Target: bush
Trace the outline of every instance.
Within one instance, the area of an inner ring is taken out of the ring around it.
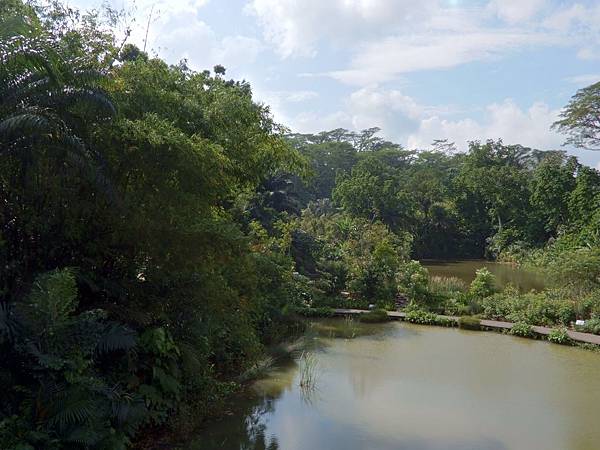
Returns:
[[[481,314],[482,310],[481,301],[468,292],[459,293],[452,297],[445,300],[443,306],[444,314],[456,316],[473,315]]]
[[[485,298],[490,296],[495,293],[495,278],[492,274],[487,268],[483,267],[483,268],[477,270],[475,279],[473,281],[470,286],[469,291],[474,297],[479,298]]]
[[[332,308],[324,307],[298,307],[294,309],[295,313],[301,316],[310,318],[315,317],[330,317],[334,316],[334,311]]]
[[[418,261],[410,261],[402,266],[397,276],[398,291],[407,295],[411,301],[422,303],[426,301],[428,296],[428,274],[427,269],[422,266]]]
[[[459,328],[463,329],[472,330],[481,330],[480,320],[478,318],[470,316],[466,316],[464,317],[460,317],[458,321],[458,324]]]
[[[417,324],[428,325],[434,325],[450,327],[454,326],[455,322],[451,319],[439,316],[433,313],[421,310],[412,310],[407,313],[405,319],[408,322]]]
[[[531,325],[527,323],[523,322],[516,322],[510,330],[510,334],[517,336],[524,337],[533,337],[534,335]]]
[[[483,317],[495,320],[507,320],[513,322],[522,322],[534,325],[567,325],[576,318],[575,303],[569,299],[564,297],[564,292],[556,290],[549,290],[538,293],[533,292],[525,294],[518,293],[515,289],[508,288],[503,292],[483,299],[481,303]]]
[[[600,318],[594,318],[586,321],[585,325],[576,327],[579,332],[580,331],[593,334],[600,335]]]
[[[589,294],[582,299],[576,304],[576,308],[578,317],[589,318],[600,318],[600,290],[594,290]]]
[[[551,330],[548,336],[549,341],[557,344],[566,345],[571,345],[572,341],[568,334],[568,330],[564,327]]]
[[[360,321],[366,323],[376,323],[385,322],[389,320],[388,318],[387,311],[382,309],[375,309],[377,310],[370,311],[366,313],[360,314]]]

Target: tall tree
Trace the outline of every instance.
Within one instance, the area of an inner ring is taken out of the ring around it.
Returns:
[[[577,147],[592,150],[600,150],[600,81],[594,84],[580,90],[575,94],[567,105],[560,114],[560,119],[553,124],[553,128],[567,135],[566,144],[571,144]]]

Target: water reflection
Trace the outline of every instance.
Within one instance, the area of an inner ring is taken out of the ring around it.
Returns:
[[[326,344],[313,346],[321,368],[316,393],[308,400],[299,385],[299,370],[297,364],[276,368],[268,377],[254,384],[248,395],[238,401],[233,415],[205,430],[191,448],[211,450],[222,449],[348,450],[395,449],[427,450],[456,449],[507,450],[529,448],[556,450],[592,450],[600,440],[600,429],[594,423],[600,412],[600,354],[491,333],[479,333],[398,323],[365,326],[357,323],[358,335],[353,338],[330,338],[332,328],[346,326],[341,319],[316,322],[311,330],[311,339]]]

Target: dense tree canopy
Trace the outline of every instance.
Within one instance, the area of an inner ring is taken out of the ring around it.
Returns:
[[[297,314],[309,307],[338,303],[392,307],[402,293],[423,301],[428,274],[413,258],[495,257],[514,260],[528,252],[566,262],[582,283],[595,284],[600,243],[600,173],[559,151],[543,152],[498,141],[472,142],[465,153],[456,152],[452,143],[437,141],[432,150],[409,150],[379,137],[377,127],[358,132],[339,129],[314,134],[290,134],[272,118],[268,106],[255,102],[248,82],[227,79],[223,65],[202,73],[191,70],[184,61],[174,66],[150,56],[114,33],[120,15],[83,14],[57,4],[37,8],[15,0],[0,0],[0,347],[3,360],[0,369],[0,447],[24,449],[126,448],[158,430],[188,431],[215,413],[269,346],[297,333],[303,326]],[[597,145],[597,84],[575,95],[558,125],[579,146]]]

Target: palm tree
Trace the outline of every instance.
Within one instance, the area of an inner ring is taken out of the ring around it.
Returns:
[[[0,18],[0,157],[14,156],[21,162],[24,172],[40,152],[50,154],[86,171],[98,185],[106,188],[107,184],[98,168],[102,166],[101,155],[86,145],[84,134],[87,125],[109,119],[115,114],[115,108],[101,86],[104,78],[101,72],[80,67],[77,61],[62,56],[59,44],[53,37],[41,32],[28,22],[27,17]]]

